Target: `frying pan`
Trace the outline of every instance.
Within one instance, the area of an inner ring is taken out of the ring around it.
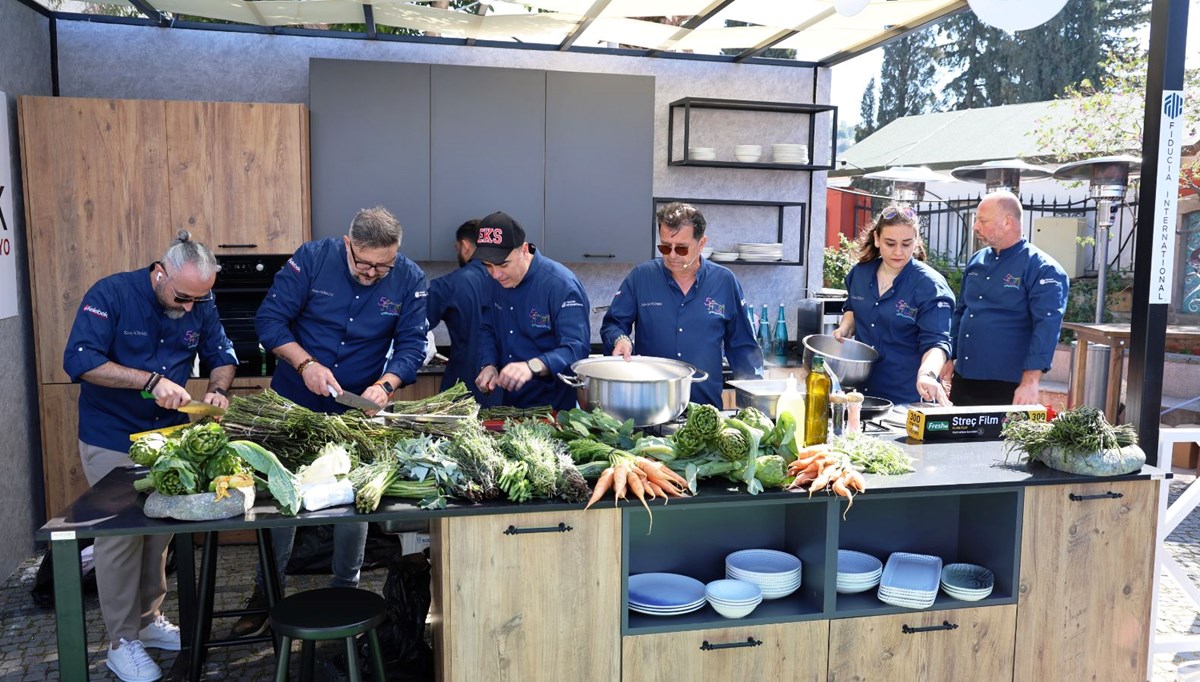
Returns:
[[[862,419],[866,420],[877,419],[884,416],[892,409],[893,405],[891,401],[877,397],[865,396],[861,408],[860,414]]]

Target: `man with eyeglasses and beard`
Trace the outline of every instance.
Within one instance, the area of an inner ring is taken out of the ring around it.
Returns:
[[[742,289],[732,271],[701,257],[701,252],[707,242],[705,217],[697,209],[685,203],[675,202],[663,206],[657,214],[659,243],[657,248],[663,257],[636,266],[623,281],[602,321],[601,336],[607,352],[628,359],[634,354],[666,358],[688,363],[709,374],[708,380],[691,383],[691,401],[722,407],[722,357],[727,358],[736,379],[761,377],[763,367],[763,357],[750,325]]]
[[[235,374],[237,358],[219,320],[211,292],[217,267],[212,252],[182,231],[163,256],[149,267],[102,278],[85,293],[71,330],[62,363],[73,382],[79,382],[79,448],[85,477],[92,486],[116,467],[131,466],[129,434],[188,422],[186,414],[174,410],[192,399],[184,387],[197,354],[212,368],[203,401],[218,407],[228,406],[227,391]],[[160,679],[161,669],[145,651],[147,647],[175,651],[180,650],[180,631],[160,611],[167,592],[166,563],[170,534],[101,538],[95,540],[95,568],[101,610],[110,641],[106,665],[121,681],[136,682]]]
[[[316,412],[341,413],[348,409],[333,399],[344,392],[358,394],[382,408],[397,390],[416,381],[417,371],[424,363],[426,347],[426,284],[423,270],[399,252],[403,228],[388,210],[378,207],[358,211],[346,236],[305,243],[281,268],[256,315],[255,324],[261,344],[280,359],[270,387],[280,395]],[[368,523],[338,523],[333,527],[332,587],[356,587],[359,581]],[[273,541],[278,571],[284,572],[295,536],[294,526],[274,529]],[[266,612],[246,614],[233,625],[232,634],[237,637],[254,635],[266,628]],[[265,609],[267,604],[260,572],[247,609]]]

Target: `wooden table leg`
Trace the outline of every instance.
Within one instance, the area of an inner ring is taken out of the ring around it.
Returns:
[[[1068,408],[1074,408],[1084,403],[1084,391],[1088,342],[1081,340],[1077,338],[1070,385],[1068,391]]]
[[[1120,401],[1124,353],[1124,346],[1118,343],[1110,347],[1110,353],[1108,375],[1108,382],[1105,407],[1105,415],[1110,424],[1116,424]]]

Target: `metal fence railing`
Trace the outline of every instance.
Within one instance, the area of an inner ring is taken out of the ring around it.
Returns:
[[[922,219],[922,233],[929,255],[951,266],[961,268],[978,248],[972,230],[976,207],[982,196],[920,202],[915,206]],[[1072,200],[1024,195],[1021,199],[1024,213],[1023,224],[1026,238],[1036,245],[1034,225],[1041,217],[1076,218],[1083,220],[1086,227],[1081,231],[1079,243],[1085,275],[1095,275],[1098,271],[1093,241],[1087,239],[1094,236],[1097,202],[1092,197]],[[1138,199],[1136,195],[1114,205],[1108,252],[1109,272],[1130,273],[1134,267],[1134,246],[1137,221]],[[891,199],[885,197],[871,196],[869,203],[856,204],[854,220],[857,230],[864,229]]]

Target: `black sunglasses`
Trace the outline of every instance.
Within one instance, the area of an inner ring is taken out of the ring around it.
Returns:
[[[387,274],[395,265],[385,265],[359,260],[356,255],[352,243],[349,243],[350,254],[356,267],[364,271],[372,268],[382,274]]]
[[[690,247],[687,245],[676,245],[673,247],[670,245],[661,244],[657,245],[658,251],[663,255],[669,255],[673,249],[675,253],[680,256],[687,256],[690,251]]]
[[[212,301],[214,297],[211,291],[207,294],[198,297],[186,296],[179,294],[171,281],[172,277],[161,263],[155,263],[161,267],[167,279],[167,284],[172,290],[174,302],[178,304],[194,304]]]

